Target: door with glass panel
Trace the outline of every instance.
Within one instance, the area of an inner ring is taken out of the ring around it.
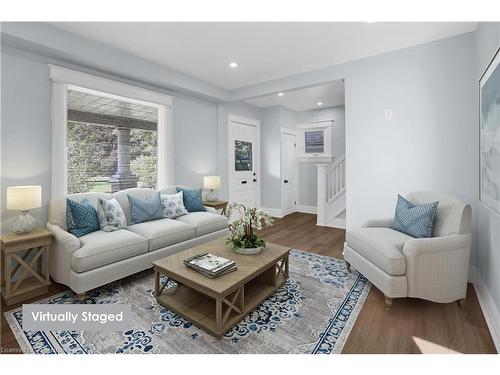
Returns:
[[[228,125],[229,153],[229,198],[231,202],[239,202],[243,204],[247,207],[259,207],[260,192],[259,188],[260,184],[259,177],[259,134],[258,121],[248,119],[246,120],[230,120]]]

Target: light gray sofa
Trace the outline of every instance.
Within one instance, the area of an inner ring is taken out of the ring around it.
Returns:
[[[346,262],[354,267],[380,290],[384,293],[387,310],[392,306],[392,298],[407,297],[419,298],[441,303],[448,303],[454,301],[464,302],[466,297],[469,259],[471,244],[471,207],[459,199],[438,192],[423,191],[410,193],[406,198],[415,205],[439,201],[433,229],[433,238],[415,238],[391,229],[393,219],[372,220],[366,224],[364,228],[347,232],[343,255]]]
[[[150,195],[155,191],[145,188],[134,188],[121,191],[113,194],[92,192],[88,193],[70,194],[65,198],[51,201],[49,205],[49,220],[46,227],[55,235],[51,248],[50,267],[51,277],[57,282],[67,285],[77,293],[82,293],[151,267],[153,261],[228,234],[228,220],[211,208],[207,207],[207,212],[195,212],[172,219],[162,219],[131,225],[131,214],[127,195],[142,198]],[[109,199],[114,198],[119,202],[125,214],[128,227],[112,232],[97,231],[78,238],[67,231],[66,220],[66,198],[78,201],[87,198],[96,209],[98,198]],[[176,186],[169,186],[159,191],[165,194],[176,194]]]

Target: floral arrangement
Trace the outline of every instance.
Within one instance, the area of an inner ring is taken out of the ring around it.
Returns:
[[[246,208],[243,204],[235,202],[227,205],[225,215],[230,222],[229,226],[230,236],[227,240],[226,244],[232,244],[233,249],[254,248],[265,247],[265,241],[254,232],[262,229],[263,223],[267,226],[272,225],[273,219],[269,213],[261,209],[255,208]]]

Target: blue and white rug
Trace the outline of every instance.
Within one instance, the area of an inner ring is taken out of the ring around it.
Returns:
[[[153,296],[153,272],[146,271],[92,291],[84,301],[76,302],[74,293],[68,291],[38,302],[51,304],[86,303],[90,304],[131,303],[134,315],[134,328],[125,332],[89,332],[85,331],[29,332],[22,331],[22,308],[16,309],[5,313],[6,318],[23,352],[49,354],[58,353],[77,354],[112,353],[262,353],[321,354],[340,353],[368,294],[371,284],[356,271],[348,274],[344,261],[334,258],[296,250],[290,252],[290,280],[272,296],[267,299],[221,339],[216,339],[180,316],[157,304]]]

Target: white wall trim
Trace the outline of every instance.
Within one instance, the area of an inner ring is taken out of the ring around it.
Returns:
[[[272,217],[278,218],[282,218],[287,215],[280,209],[275,208],[261,207],[262,210],[269,212],[269,215],[270,213]]]
[[[476,271],[471,272],[475,280],[474,285],[477,297],[495,346],[498,353],[500,350],[500,313],[497,308],[494,300],[481,277],[480,272]]]
[[[297,204],[297,208],[298,212],[305,213],[313,214],[317,214],[317,208],[316,206],[298,205]]]
[[[77,71],[49,64],[50,78],[53,82],[52,113],[52,195],[51,199],[62,198],[67,194],[67,89],[74,85],[78,90],[149,105],[155,105],[158,109],[158,132],[157,187],[160,188],[174,184],[174,168],[173,105],[173,97],[124,83]]]
[[[325,226],[341,229],[346,229],[346,219],[344,218],[334,218],[334,219],[327,223],[326,224]]]
[[[120,97],[125,97],[145,102],[148,104],[155,103],[153,104],[173,106],[173,98],[172,96],[156,92],[128,84],[73,70],[55,65],[49,64],[50,73],[49,77],[52,81],[75,85],[85,89],[98,91],[104,93],[116,95]]]
[[[52,138],[51,185],[51,199],[63,198],[67,193],[68,182],[67,175],[67,84],[59,82],[54,82],[52,86],[52,101],[51,105],[52,127]]]

